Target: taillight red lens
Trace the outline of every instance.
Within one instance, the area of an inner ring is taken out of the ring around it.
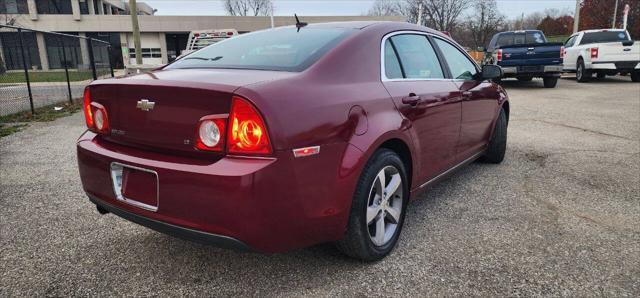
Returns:
[[[591,58],[598,58],[598,48],[591,48]]]
[[[200,119],[197,130],[196,137],[196,143],[195,145],[197,149],[207,151],[216,151],[221,152],[224,147],[224,137],[226,125],[226,116],[220,116],[213,115],[209,116],[206,116]]]
[[[95,102],[90,102],[90,112],[92,116],[93,127],[88,128],[95,132],[105,134],[109,133],[109,122],[107,112],[104,106],[100,104]]]
[[[93,129],[94,127],[93,114],[91,108],[91,98],[90,91],[89,87],[86,87],[84,91],[84,98],[83,96],[84,105],[83,103],[85,118],[86,124],[89,129]]]
[[[253,105],[243,98],[234,96],[232,102],[231,112],[229,118],[229,132],[227,138],[227,147],[229,153],[242,154],[268,154],[272,152],[272,148],[270,142],[267,129],[265,123],[260,115]]]
[[[498,49],[497,52],[497,60],[498,62],[502,61],[503,57],[503,54],[501,49]]]
[[[565,48],[562,46],[560,49],[560,58],[563,59],[565,55]]]

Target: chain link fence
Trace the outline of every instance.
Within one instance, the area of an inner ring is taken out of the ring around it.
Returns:
[[[61,103],[82,97],[84,88],[88,84],[93,80],[114,76],[111,59],[112,49],[109,43],[101,40],[70,34],[40,31],[5,25],[0,25],[0,116],[4,116],[27,111],[35,114],[35,109],[44,106]]]

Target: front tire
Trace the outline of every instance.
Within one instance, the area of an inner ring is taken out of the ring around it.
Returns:
[[[587,70],[582,59],[579,59],[577,63],[576,80],[581,83],[586,82],[590,80],[592,76],[592,72],[589,70]]]
[[[505,110],[501,109],[500,113],[497,120],[492,137],[488,145],[487,151],[484,156],[480,158],[480,161],[490,163],[498,164],[502,162],[504,158],[506,152],[507,134],[507,122]]]
[[[596,75],[597,79],[601,80],[605,78],[606,78],[606,74],[602,72],[598,72]]]
[[[634,71],[636,72],[631,72],[631,80],[634,82],[640,82],[640,71]]]
[[[557,84],[558,80],[558,77],[544,77],[543,79],[543,83],[545,88],[555,88]]]
[[[336,243],[337,248],[348,256],[365,261],[377,261],[388,255],[396,245],[403,225],[406,207],[409,196],[408,180],[403,162],[395,152],[384,148],[376,151],[365,167],[356,187],[346,232],[344,237]]]

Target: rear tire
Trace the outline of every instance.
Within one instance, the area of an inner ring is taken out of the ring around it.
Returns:
[[[501,109],[500,113],[495,126],[491,141],[490,141],[486,152],[484,156],[479,159],[483,162],[498,164],[502,162],[504,158],[506,152],[507,134],[507,122],[505,110]]]
[[[640,82],[640,71],[635,71],[637,72],[631,72],[631,80],[634,82]]]
[[[367,163],[359,179],[353,199],[347,229],[344,237],[336,243],[337,248],[348,256],[365,261],[377,261],[388,255],[396,245],[402,228],[409,196],[408,180],[403,162],[395,152],[385,148],[377,150]]]
[[[556,77],[544,77],[543,79],[543,83],[545,88],[555,88],[557,84],[558,80],[558,78]]]
[[[606,78],[606,74],[601,72],[598,72],[596,75],[597,79],[602,79]]]
[[[577,63],[577,67],[576,76],[577,81],[582,83],[584,82],[588,82],[591,78],[593,73],[589,70],[587,70],[582,59],[579,59]]]

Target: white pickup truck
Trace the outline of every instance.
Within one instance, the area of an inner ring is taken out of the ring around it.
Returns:
[[[607,75],[615,75],[619,73],[624,75],[630,74],[633,82],[640,82],[640,42],[635,42],[630,38],[629,34],[626,30],[618,29],[599,29],[595,30],[588,30],[575,33],[567,40],[564,46],[564,61],[563,69],[567,72],[576,72],[576,77],[578,82],[585,82],[589,81],[595,72],[598,78],[603,78]]]

